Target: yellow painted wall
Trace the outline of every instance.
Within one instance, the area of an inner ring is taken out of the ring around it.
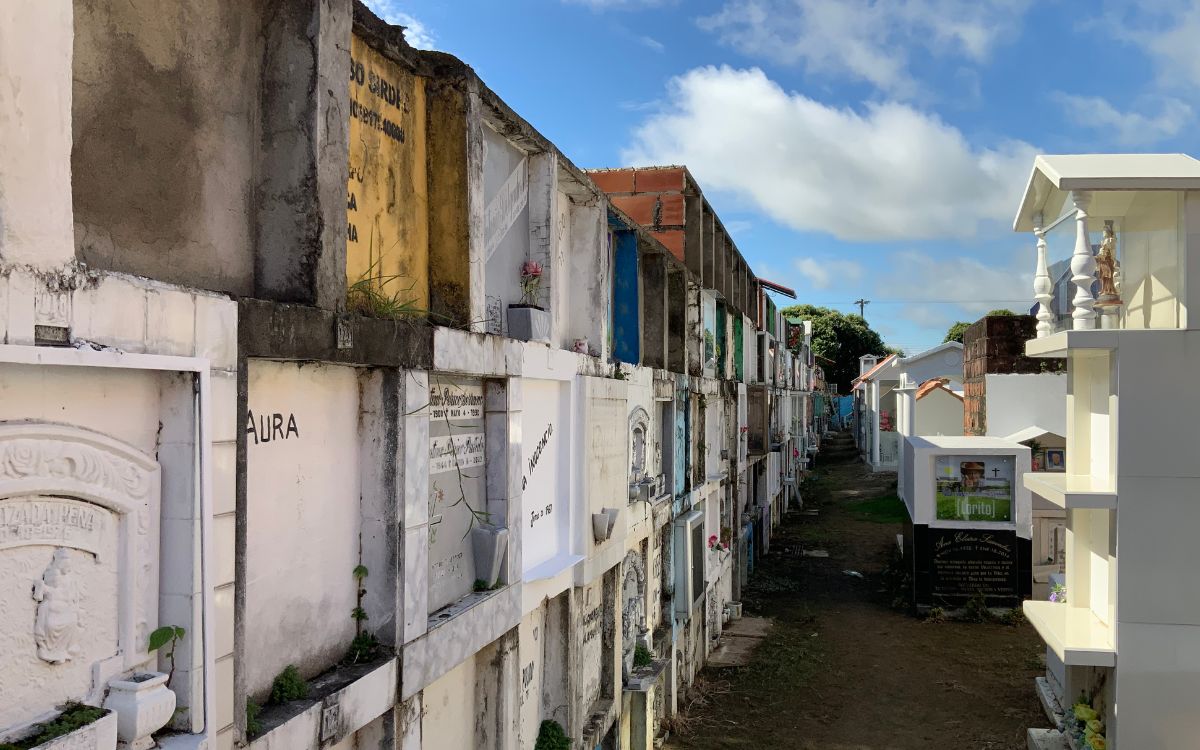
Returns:
[[[347,200],[347,286],[369,279],[374,288],[423,312],[429,307],[429,256],[428,185],[426,163],[426,125],[425,80],[379,54],[357,36],[351,38],[351,93],[349,174]]]
[[[431,279],[430,308],[434,321],[441,325],[465,325],[471,321],[469,193],[472,187],[468,175],[468,158],[469,138],[467,97],[453,80],[433,78],[427,82],[428,146],[430,185],[430,275]]]

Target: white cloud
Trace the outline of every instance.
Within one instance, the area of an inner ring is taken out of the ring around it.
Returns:
[[[902,301],[904,304],[887,304],[887,309],[918,327],[934,333],[943,332],[957,320],[975,320],[993,309],[1007,308],[1018,314],[1024,314],[1032,304],[1032,253],[1014,253],[1010,263],[997,263],[995,258],[978,259],[973,257],[937,257],[915,250],[896,252],[891,259],[891,272],[885,276],[886,282],[875,286],[874,293],[880,300]]]
[[[660,53],[665,51],[665,45],[653,37],[642,35],[637,37],[637,41],[644,46],[656,52]]]
[[[940,344],[950,326],[957,321],[974,321],[993,309],[1006,308],[1023,315],[1032,304],[1033,248],[1015,247],[1012,255],[990,253],[986,256],[943,256],[910,249],[891,253],[866,277],[870,287],[844,286],[847,300],[861,293],[872,302],[866,306],[866,317],[870,325],[882,335],[888,344],[902,348],[910,356]],[[857,313],[857,306],[841,308]],[[844,279],[834,279],[834,286]]]
[[[701,28],[717,33],[721,41],[750,56],[762,56],[782,64],[803,63],[809,71],[863,80],[894,96],[912,96],[918,88],[907,71],[910,49],[920,47],[937,56],[961,56],[973,62],[984,62],[1001,38],[1013,32],[1030,0],[753,0],[728,0],[719,12],[699,20]]]
[[[413,47],[419,49],[435,49],[436,39],[431,29],[420,21],[409,14],[400,10],[401,4],[398,0],[365,0],[367,6],[381,18],[391,24],[405,27],[404,33],[406,41]]]
[[[1163,99],[1159,113],[1151,116],[1143,113],[1149,107],[1139,107],[1136,111],[1121,112],[1103,97],[1074,95],[1059,92],[1052,96],[1062,106],[1068,119],[1078,125],[1094,128],[1111,136],[1114,142],[1123,145],[1148,145],[1174,136],[1193,120],[1193,109],[1180,99],[1168,98]]]
[[[835,284],[859,282],[863,275],[863,269],[861,265],[853,261],[833,260],[820,260],[809,257],[794,259],[794,265],[797,271],[808,280],[811,286],[817,289],[828,289]]]
[[[741,219],[733,219],[723,222],[724,227],[728,233],[736,240],[738,235],[747,234],[753,231],[754,225],[752,221]]]
[[[1200,56],[1196,48],[1200,33],[1200,4],[1192,0],[1139,0],[1135,2],[1108,2],[1106,14],[1089,24],[1118,39],[1131,42],[1141,47],[1158,64],[1160,83],[1169,88],[1181,85],[1200,87]]]
[[[724,190],[751,201],[769,217],[798,230],[826,232],[842,240],[960,238],[973,236],[982,221],[1007,219],[1013,212],[1036,150],[1024,142],[1007,142],[990,149],[972,146],[961,132],[934,116],[897,102],[868,103],[862,112],[828,106],[798,93],[784,91],[759,69],[739,70],[703,66],[672,80],[664,111],[651,115],[636,129],[632,145],[621,154],[629,165],[686,164],[706,189]]]

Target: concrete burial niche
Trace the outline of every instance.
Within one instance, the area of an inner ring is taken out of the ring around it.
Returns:
[[[208,575],[198,546],[212,531],[210,509],[203,494],[211,423],[204,416],[211,393],[204,362],[193,359],[61,349],[31,352],[26,347],[0,346],[0,376],[6,396],[0,404],[0,641],[0,742],[42,747],[114,748],[119,740],[132,750],[154,746],[152,735],[168,724],[180,733],[204,732],[211,708],[204,688],[213,681],[203,595],[199,590]],[[161,652],[152,635],[163,624],[180,633],[172,678],[159,670]],[[74,720],[92,719],[71,734],[52,738],[44,725],[69,709]],[[74,702],[91,708],[65,708]]]
[[[913,596],[918,607],[958,608],[980,594],[989,607],[1014,607],[1032,594],[1032,519],[1031,496],[1019,479],[1031,469],[1029,447],[995,437],[906,437],[904,494],[910,519],[906,527],[904,555],[914,575]]]

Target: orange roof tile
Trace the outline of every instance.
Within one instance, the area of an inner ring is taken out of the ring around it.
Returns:
[[[938,389],[944,390],[948,393],[961,401],[963,400],[962,396],[949,389],[947,386],[949,382],[949,378],[934,378],[922,383],[918,389],[915,398],[919,400]]]

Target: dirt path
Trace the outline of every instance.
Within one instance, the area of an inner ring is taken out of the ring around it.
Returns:
[[[770,617],[776,624],[748,667],[704,670],[687,710],[677,718],[668,748],[799,748],[805,750],[862,750],[905,749],[1023,750],[1025,727],[1046,725],[1033,690],[1033,678],[1044,671],[1041,642],[1028,624],[924,622],[902,610],[894,610],[885,572],[904,510],[894,498],[895,475],[873,475],[845,449],[842,435],[817,467],[818,479],[807,488],[806,506],[820,509],[817,517],[791,512],[773,536],[771,553],[758,566],[743,600],[748,614]],[[828,550],[829,558],[803,557],[802,549]],[[862,579],[844,573],[847,569],[863,572]]]

